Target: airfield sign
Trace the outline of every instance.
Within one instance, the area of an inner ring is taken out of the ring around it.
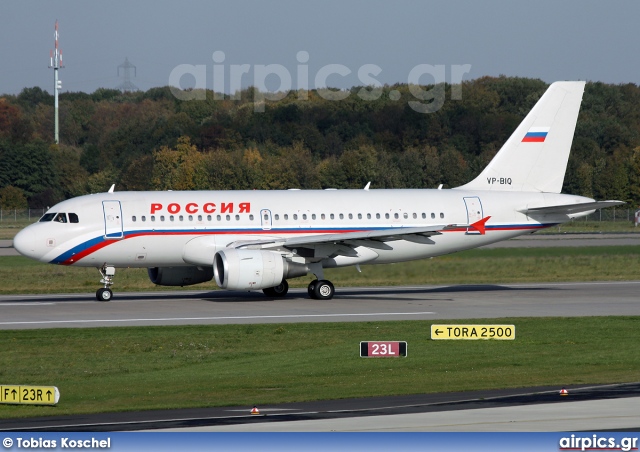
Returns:
[[[15,385],[0,385],[0,403],[5,404],[20,404],[43,405],[53,405],[57,404],[60,398],[60,394],[58,388],[54,386],[37,386]]]
[[[464,325],[442,324],[431,324],[431,340],[487,340],[491,339],[498,340],[515,340],[515,325],[484,325],[478,324]]]

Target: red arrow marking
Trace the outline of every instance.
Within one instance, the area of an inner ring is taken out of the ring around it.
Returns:
[[[492,217],[488,216],[470,225],[470,228],[472,228],[478,231],[482,235],[484,235],[486,231],[485,226],[486,222]]]

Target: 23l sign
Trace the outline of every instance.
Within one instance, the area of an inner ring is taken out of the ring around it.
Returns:
[[[363,357],[407,357],[407,343],[403,341],[369,341],[367,342],[360,342],[360,356]]]

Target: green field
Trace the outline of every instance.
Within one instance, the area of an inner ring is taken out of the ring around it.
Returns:
[[[436,258],[397,264],[362,266],[362,274],[353,267],[327,270],[324,275],[338,287],[351,286],[374,286],[436,284],[489,284],[518,282],[559,281],[640,280],[640,246],[614,246],[616,247],[490,249],[466,251]],[[92,293],[99,287],[100,274],[95,268],[80,268],[43,264],[18,256],[0,257],[0,294],[35,293]],[[160,290],[167,288],[153,286],[148,278],[146,269],[117,269],[113,292]],[[290,280],[291,287],[306,287],[312,276]],[[214,281],[187,288],[205,291],[218,289]]]
[[[481,323],[511,323],[517,327],[514,341],[433,341],[429,339],[431,321],[245,325],[230,325],[0,331],[0,384],[55,385],[61,390],[61,401],[57,407],[44,407],[0,405],[0,418],[136,410],[237,405],[247,406],[329,399],[548,385],[556,386],[637,381],[640,373],[640,354],[636,351],[640,339],[640,317],[593,317],[589,318],[526,318],[486,320]],[[359,357],[359,342],[363,340],[404,340],[408,342],[408,356],[403,358],[367,359]]]
[[[298,401],[531,386],[611,383],[637,381],[640,374],[640,317],[593,317],[585,318],[550,318],[484,319],[482,323],[515,323],[516,341],[430,341],[430,321],[156,327],[76,329],[0,330],[0,384],[56,385],[61,391],[61,403],[56,407],[0,405],[0,418],[137,410],[234,405],[248,406]],[[503,283],[516,282],[606,280],[637,280],[640,273],[640,246],[614,247],[497,249],[474,250],[428,260],[384,266],[364,266],[361,274],[352,268],[328,271],[326,276],[338,286],[362,285]],[[40,264],[21,257],[0,257],[0,293],[67,292],[92,292],[99,286],[97,270]],[[409,357],[394,359],[359,359],[358,343],[363,340],[407,340]],[[117,271],[115,291],[153,289],[145,270],[126,269]],[[203,292],[216,288],[214,283],[192,287]],[[298,286],[305,286],[310,278],[291,280]],[[465,320],[455,323],[479,323]]]

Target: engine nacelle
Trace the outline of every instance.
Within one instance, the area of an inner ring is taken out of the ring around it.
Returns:
[[[209,281],[213,279],[213,268],[209,267],[197,267],[160,267],[148,268],[148,274],[151,281],[155,284],[165,286],[184,286],[197,284]]]
[[[270,288],[279,285],[285,277],[299,276],[306,273],[306,266],[299,265],[305,269],[297,268],[293,271],[289,270],[290,265],[282,258],[280,253],[269,251],[259,250],[225,249],[215,253],[213,266],[216,282],[222,289],[237,290],[249,290]]]

